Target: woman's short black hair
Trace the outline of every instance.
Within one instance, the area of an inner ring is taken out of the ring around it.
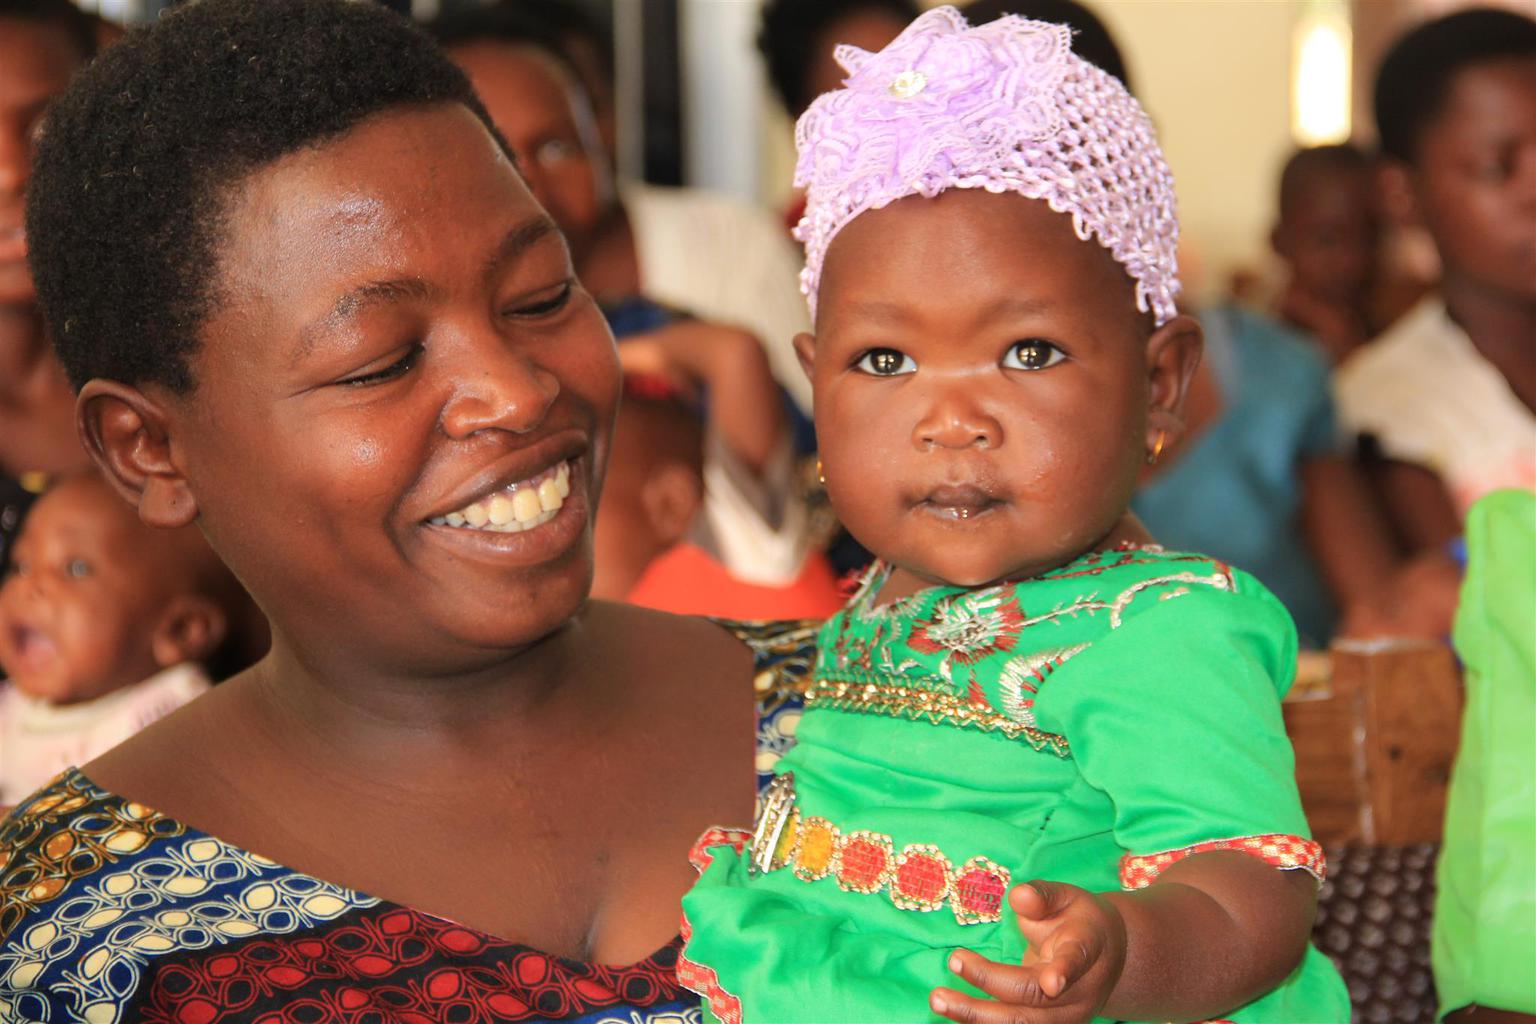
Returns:
[[[1411,164],[1416,159],[1418,142],[1425,127],[1437,117],[1450,92],[1456,75],[1471,66],[1505,58],[1536,57],[1536,20],[1512,11],[1485,8],[1465,10],[1426,22],[1401,37],[1388,52],[1377,73],[1374,89],[1374,108],[1381,148],[1388,156]]]
[[[407,20],[375,4],[328,0],[196,0],[129,34],[83,70],[45,118],[27,193],[28,255],[43,311],[62,364],[75,387],[93,378],[160,385],[184,394],[194,386],[188,362],[214,301],[225,210],[243,178],[286,155],[337,136],[378,111],[403,106],[458,102],[474,112],[499,141],[465,75]]]
[[[0,19],[19,20],[55,26],[61,30],[78,49],[82,61],[93,57],[97,48],[95,26],[91,18],[69,0],[0,0]]]
[[[827,26],[847,16],[867,11],[888,13],[905,22],[913,20],[920,13],[914,0],[767,0],[763,7],[757,44],[766,61],[770,83],[790,116],[798,116],[815,97],[809,94],[808,74],[815,57],[814,50]]]

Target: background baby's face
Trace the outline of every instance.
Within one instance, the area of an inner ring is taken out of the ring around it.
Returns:
[[[23,693],[60,706],[91,700],[152,675],[158,668],[151,649],[155,621],[167,600],[174,571],[153,556],[156,545],[144,543],[142,527],[131,508],[98,479],[86,477],[64,481],[41,498],[29,514],[13,552],[11,569],[0,588],[0,666]]]

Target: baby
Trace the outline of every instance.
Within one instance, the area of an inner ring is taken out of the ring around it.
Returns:
[[[44,494],[28,514],[12,554],[10,570],[0,589],[0,668],[11,684],[0,689],[0,805],[13,805],[67,767],[84,764],[205,691],[210,684],[198,664],[219,648],[228,628],[226,600],[236,585],[195,528],[164,530],[147,527],[101,478],[93,474],[65,478]]]
[[[1278,701],[1292,680],[1297,638],[1285,610],[1253,577],[1207,557],[1158,549],[1126,509],[1140,470],[1181,430],[1180,405],[1202,343],[1197,323],[1176,313],[1174,191],[1148,119],[1118,81],[1071,54],[1066,28],[1011,16],[974,29],[947,6],[925,14],[878,55],[840,46],[847,87],[819,98],[798,124],[798,181],[808,186],[803,278],[816,329],[796,342],[812,384],[827,489],[840,520],[878,559],[847,607],[822,628],[797,743],[777,764],[751,836],[715,829],[694,850],[701,878],[684,901],[686,943],[679,973],[722,1021],[1091,1020],[1347,1021],[1350,1005],[1336,970],[1306,942],[1323,864],[1300,807]]]

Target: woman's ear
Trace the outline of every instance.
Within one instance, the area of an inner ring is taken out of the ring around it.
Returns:
[[[1149,411],[1146,442],[1149,459],[1154,459],[1168,441],[1177,438],[1184,429],[1183,406],[1190,382],[1198,366],[1203,347],[1203,332],[1197,320],[1181,313],[1154,331],[1147,342],[1147,362],[1149,378]]]
[[[138,509],[141,520],[155,527],[180,527],[194,522],[198,512],[196,503],[172,457],[166,412],[161,404],[134,387],[114,381],[94,379],[83,385],[77,401],[76,422],[83,444],[114,489]]]
[[[151,651],[157,665],[162,669],[189,661],[204,662],[217,650],[227,634],[228,620],[224,611],[210,599],[196,594],[184,594],[172,598],[154,628],[151,638]]]
[[[816,341],[815,336],[807,332],[800,332],[793,338],[793,345],[801,368],[808,380],[814,381],[813,370]]]

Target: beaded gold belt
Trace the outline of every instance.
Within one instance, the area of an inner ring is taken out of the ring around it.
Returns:
[[[911,843],[897,853],[890,835],[867,830],[844,832],[824,817],[802,816],[797,805],[793,772],[787,771],[775,778],[761,794],[749,855],[749,873],[759,874],[789,867],[797,878],[812,883],[831,876],[844,891],[871,894],[886,893],[898,909],[930,912],[949,906],[961,926],[1000,921],[1002,904],[1011,880],[1010,870],[979,854],[966,859],[959,868],[936,845]]]

